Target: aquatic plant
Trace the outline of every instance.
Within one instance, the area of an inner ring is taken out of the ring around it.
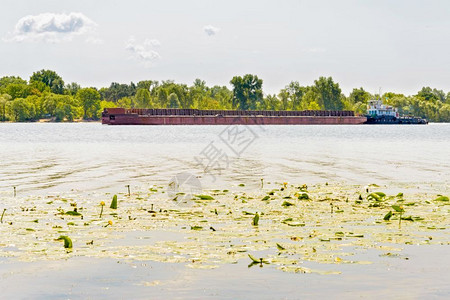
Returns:
[[[441,195],[438,195],[438,197],[434,199],[434,201],[447,202],[449,201],[449,197]]]
[[[403,206],[396,205],[392,205],[392,207],[395,211],[399,213],[399,230],[401,227],[402,214],[405,212]]]
[[[117,209],[118,202],[117,199],[117,195],[114,195],[110,206],[111,209]]]
[[[259,222],[259,219],[260,217],[258,213],[255,213],[252,224],[254,225],[252,226],[258,226]]]
[[[290,202],[286,201],[285,200],[282,204],[283,208],[284,207],[294,206],[294,204]]]
[[[6,208],[4,208],[4,209],[1,216],[0,221],[0,223],[3,223],[3,218],[6,211]]]
[[[277,249],[281,251],[284,250],[286,250],[285,247],[282,246],[278,243],[276,243]]]
[[[390,211],[384,216],[383,220],[387,221],[391,220],[390,219],[393,215],[392,211]]]
[[[102,218],[103,208],[104,210],[105,203],[106,202],[102,201],[100,203],[101,208],[101,212],[100,213],[99,218]]]
[[[373,192],[371,193],[367,196],[368,201],[369,200],[380,201],[383,201],[386,196],[386,194],[382,192]]]
[[[201,194],[199,195],[195,195],[196,197],[202,200],[214,200],[214,198],[212,196],[208,195]]]
[[[307,193],[303,193],[299,195],[298,198],[300,200],[309,200],[310,198],[308,194]]]
[[[73,248],[73,244],[71,239],[68,236],[62,235],[56,240],[63,240],[64,242],[64,248]]]
[[[77,216],[81,216],[83,215],[76,210],[72,210],[74,211],[69,211],[65,212],[66,215]]]
[[[130,185],[129,184],[124,187],[127,187],[128,192],[128,196],[131,196],[130,189]]]

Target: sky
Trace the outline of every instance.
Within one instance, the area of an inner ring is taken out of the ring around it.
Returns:
[[[33,72],[43,69],[55,70],[67,83],[76,82],[83,86],[106,87],[112,82],[126,83],[144,80],[172,80],[190,85],[198,77],[210,85],[228,85],[234,75],[255,74],[262,79],[265,94],[277,93],[291,81],[297,81],[302,85],[310,85],[321,76],[332,76],[346,95],[354,88],[362,87],[372,93],[392,91],[409,95],[416,94],[424,85],[450,92],[450,1],[446,0],[398,0],[394,1],[376,0],[318,0],[312,1],[292,0],[229,0],[225,1],[187,0],[146,1],[130,0],[35,0],[1,0],[0,19],[0,77],[13,75],[28,79]]]

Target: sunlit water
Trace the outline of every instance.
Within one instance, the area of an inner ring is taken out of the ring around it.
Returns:
[[[431,124],[427,126],[378,126],[374,125],[346,126],[272,126],[259,127],[187,126],[107,126],[96,123],[70,124],[29,124],[0,124],[0,191],[11,190],[14,185],[22,193],[76,190],[115,190],[125,185],[168,184],[177,173],[187,172],[199,177],[203,187],[210,188],[234,185],[243,182],[250,186],[260,185],[260,180],[302,183],[329,182],[343,182],[351,184],[395,184],[416,185],[440,184],[450,181],[450,124]]]
[[[249,190],[260,186],[261,180],[307,184],[330,182],[346,185],[363,185],[374,183],[387,187],[404,187],[435,192],[447,191],[450,180],[450,124],[432,124],[425,126],[269,126],[262,127],[190,126],[103,126],[97,123],[76,124],[0,124],[0,193],[5,197],[12,194],[13,187],[17,187],[18,199],[24,199],[27,195],[61,193],[125,192],[125,185],[130,184],[133,189],[148,185],[167,186],[178,173],[189,173],[198,177],[203,188],[234,187],[243,182]],[[343,274],[335,276],[288,274],[269,267],[247,269],[248,260],[211,270],[194,270],[185,268],[182,264],[166,264],[159,262],[74,257],[69,260],[37,262],[20,262],[12,260],[0,260],[0,298],[96,298],[101,297],[144,298],[318,298],[328,297],[363,298],[446,298],[450,292],[447,282],[448,246],[406,246],[401,258],[380,257],[374,251],[359,251],[360,259],[375,261],[373,265],[344,265],[334,266]],[[131,232],[122,242],[134,244],[174,238],[166,232],[148,232],[148,240],[137,240]]]

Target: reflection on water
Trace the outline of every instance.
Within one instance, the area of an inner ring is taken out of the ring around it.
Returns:
[[[0,288],[2,292],[2,298],[9,299],[18,297],[40,299],[83,298],[91,299],[111,297],[116,298],[145,299],[152,298],[163,299],[180,298],[184,299],[215,298],[277,299],[281,298],[294,299],[302,298],[311,299],[322,299],[327,296],[336,299],[376,298],[397,299],[419,299],[426,298],[447,299],[450,291],[446,274],[448,270],[442,261],[449,261],[449,253],[445,247],[433,246],[406,246],[407,260],[400,258],[379,257],[378,252],[370,251],[363,257],[367,259],[378,259],[381,263],[369,265],[338,265],[342,275],[318,275],[285,273],[270,267],[254,267],[249,269],[247,260],[234,264],[225,265],[218,269],[204,270],[185,268],[183,264],[167,264],[151,261],[119,261],[108,259],[95,259],[83,257],[75,257],[69,260],[26,263],[16,262],[12,263],[0,261]]]
[[[450,178],[450,124],[433,124],[426,126],[281,126],[252,127],[258,137],[238,158],[218,136],[226,126],[106,126],[96,123],[83,124],[0,124],[0,190],[9,190],[13,185],[23,192],[82,190],[86,191],[116,189],[130,183],[134,185],[151,184],[165,184],[179,172],[190,172],[201,176],[202,185],[209,188],[226,186],[243,182],[250,186],[260,184],[260,178],[270,181],[286,181],[311,183],[333,181],[362,184],[370,183],[387,184],[394,182],[411,185],[441,183],[447,183]],[[221,152],[228,154],[228,162],[217,166],[207,175],[195,159],[212,142]]]

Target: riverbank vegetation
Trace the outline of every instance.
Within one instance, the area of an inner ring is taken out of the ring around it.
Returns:
[[[123,84],[114,82],[108,87],[99,88],[91,87],[82,87],[76,83],[67,84],[56,72],[49,70],[42,70],[33,73],[28,81],[16,76],[7,76],[0,78],[0,121],[9,121],[24,122],[45,119],[52,121],[99,120],[102,109],[112,107],[139,108],[179,108],[212,109],[269,110],[353,110],[360,114],[366,113],[367,101],[381,95],[373,95],[361,88],[354,88],[348,96],[344,95],[337,82],[330,77],[320,77],[311,85],[303,85],[296,81],[290,82],[276,94],[263,94],[263,80],[254,75],[235,76],[230,80],[231,90],[226,86],[207,86],[205,81],[197,78],[192,85],[176,83],[170,80],[164,81],[144,80],[137,83]],[[412,115],[425,118],[432,122],[450,122],[450,93],[430,87],[424,87],[414,95],[405,95],[393,92],[384,93],[381,97],[384,103],[398,108],[401,115]]]

